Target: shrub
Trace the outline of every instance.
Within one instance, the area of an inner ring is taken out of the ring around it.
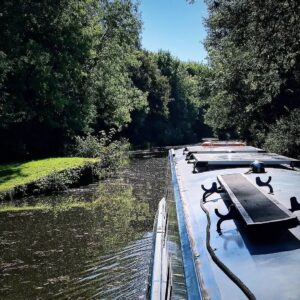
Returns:
[[[300,109],[295,109],[287,116],[283,117],[275,124],[270,127],[270,130],[266,138],[266,141],[264,147],[269,151],[291,156],[294,157],[298,157],[300,154]]]
[[[130,145],[126,139],[114,140],[112,139],[115,134],[115,130],[110,130],[108,134],[103,131],[99,132],[99,136],[93,136],[89,134],[85,137],[75,137],[75,145],[73,153],[75,156],[86,157],[99,158],[99,163],[98,167],[95,171],[99,177],[106,177],[116,172],[120,168],[126,165],[128,161],[128,155],[129,145]]]
[[[60,172],[54,172],[42,178],[35,183],[36,186],[39,193],[50,193],[54,191],[61,191],[65,190],[73,184],[79,180],[79,169],[69,169],[71,170],[67,170]]]

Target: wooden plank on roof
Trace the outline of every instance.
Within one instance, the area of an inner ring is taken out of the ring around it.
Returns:
[[[275,198],[270,195],[265,193],[252,183],[248,179],[244,174],[236,174],[219,175],[218,180],[221,185],[228,195],[245,222],[247,226],[268,225],[274,225],[286,228],[297,226],[298,222],[297,217],[293,215],[290,211],[278,202]]]

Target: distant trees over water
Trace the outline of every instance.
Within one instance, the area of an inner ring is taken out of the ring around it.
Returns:
[[[132,121],[124,131],[126,135],[137,145],[143,146],[156,145],[162,146],[166,145],[183,144],[189,142],[198,142],[203,136],[212,135],[210,128],[203,123],[203,112],[202,108],[207,91],[207,83],[203,80],[210,72],[209,67],[196,63],[184,63],[171,56],[170,53],[161,51],[156,54],[144,51],[140,51],[138,55],[138,60],[140,64],[133,72],[132,78],[135,86],[146,94],[146,107],[141,110],[135,110],[132,115]]]

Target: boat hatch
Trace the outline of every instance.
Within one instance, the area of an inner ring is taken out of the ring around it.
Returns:
[[[279,203],[275,198],[270,195],[265,193],[256,186],[243,174],[238,173],[236,174],[232,174],[220,175],[217,177],[223,191],[227,193],[234,206],[230,207],[229,215],[222,216],[216,209],[216,214],[222,219],[234,218],[235,212],[238,212],[249,229],[260,228],[290,228],[298,225],[298,219],[289,210]],[[218,227],[220,231],[220,223]]]

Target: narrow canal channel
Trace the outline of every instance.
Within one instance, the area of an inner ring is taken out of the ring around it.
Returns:
[[[19,211],[0,212],[0,299],[146,299],[148,270],[152,247],[152,236],[153,222],[158,202],[165,192],[166,186],[166,173],[168,166],[166,154],[154,155],[149,153],[142,155],[135,155],[126,169],[122,171],[119,177],[78,189],[71,190],[56,196],[27,199],[28,206],[32,206],[32,201],[37,209],[24,208]],[[171,242],[174,254],[176,252],[176,243]],[[171,235],[171,240],[177,237]]]

